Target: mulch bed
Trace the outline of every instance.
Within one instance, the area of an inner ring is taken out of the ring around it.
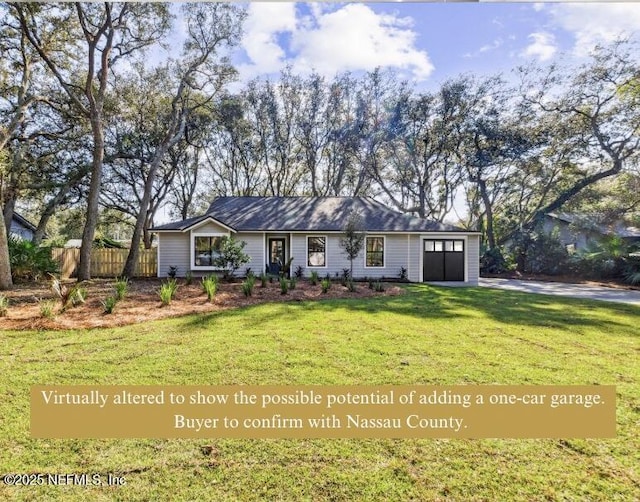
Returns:
[[[13,289],[2,293],[9,299],[8,314],[0,319],[0,330],[58,330],[84,328],[103,328],[130,325],[148,321],[199,313],[206,313],[270,302],[284,302],[317,300],[335,298],[359,298],[402,294],[405,290],[392,284],[385,284],[385,292],[376,292],[368,288],[366,283],[358,283],[355,293],[335,281],[327,293],[323,294],[320,285],[311,286],[306,280],[299,280],[294,289],[283,295],[277,282],[269,283],[263,289],[257,280],[251,297],[244,297],[240,283],[220,283],[218,292],[212,302],[208,301],[198,279],[188,286],[184,280],[178,280],[179,285],[176,296],[168,306],[162,306],[158,293],[161,281],[157,279],[138,279],[130,281],[126,298],[117,304],[112,314],[105,314],[102,302],[114,293],[114,280],[98,279],[82,284],[87,290],[87,301],[83,304],[60,313],[60,302],[55,305],[55,316],[51,319],[41,316],[41,301],[56,300],[49,283],[16,284]],[[73,285],[76,281],[66,281],[65,286]]]

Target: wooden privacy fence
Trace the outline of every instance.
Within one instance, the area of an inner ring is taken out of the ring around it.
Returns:
[[[128,249],[121,249],[102,248],[91,250],[91,264],[90,273],[92,277],[116,277],[121,274],[129,251]],[[52,256],[60,265],[61,278],[66,278],[74,276],[79,262],[80,250],[77,248],[52,248]],[[134,274],[137,277],[157,277],[157,256],[156,249],[144,249],[139,252],[138,262]]]

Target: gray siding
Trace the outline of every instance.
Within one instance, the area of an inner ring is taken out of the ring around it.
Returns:
[[[467,261],[467,282],[471,285],[477,286],[479,281],[479,270],[480,266],[479,261],[480,235],[470,235],[467,239],[466,255]]]
[[[15,236],[25,240],[32,240],[34,233],[31,229],[24,226],[19,222],[12,218],[10,227],[10,231],[9,233]]]
[[[309,276],[312,270],[316,270],[321,277],[328,274],[332,277],[341,276],[344,269],[350,268],[350,261],[339,244],[340,236],[335,234],[308,233],[310,234],[293,234],[291,238],[291,254],[294,258],[292,265],[292,271],[299,266],[303,266],[305,278]],[[374,278],[399,278],[401,267],[408,268],[407,235],[397,234],[373,234],[369,236],[383,236],[385,240],[385,267],[365,267],[365,249],[353,260],[353,274],[356,279],[365,277]],[[327,238],[326,267],[307,267],[307,240],[308,236],[323,236]]]
[[[190,236],[188,233],[174,232],[168,233],[163,232],[158,234],[158,277],[167,277],[170,266],[178,266],[177,276],[184,276],[190,268]]]
[[[422,240],[421,236],[412,234],[410,235],[409,260],[409,280],[412,282],[422,282]]]
[[[371,236],[385,236],[385,266],[366,268],[364,248],[353,263],[354,278],[399,278],[401,266],[407,268],[409,281],[422,282],[423,240],[428,238],[437,239],[451,237],[451,234],[403,234],[371,234]],[[291,234],[289,244],[289,254],[294,258],[291,267],[292,273],[300,265],[304,270],[304,276],[308,277],[313,269],[321,276],[328,274],[332,277],[341,276],[343,269],[350,267],[350,263],[339,244],[340,235],[336,234],[308,233],[310,234]],[[190,268],[190,233],[164,232],[159,234],[158,255],[158,276],[166,277],[170,266],[178,266],[178,276],[183,276]],[[245,251],[252,259],[237,274],[244,275],[248,266],[258,275],[265,270],[265,236],[261,233],[240,233],[233,236],[238,240],[246,242]],[[477,285],[479,277],[479,235],[455,235],[459,238],[465,238],[466,242],[465,248],[466,262],[465,266],[466,282],[470,285]],[[307,236],[325,236],[327,240],[326,267],[307,267]],[[207,225],[197,229],[196,233],[215,230]],[[206,271],[194,270],[194,275],[205,275],[212,272]]]
[[[196,234],[205,233],[219,233],[229,235],[229,231],[223,227],[212,222],[208,222],[192,229],[192,232]]]
[[[251,268],[254,274],[259,275],[264,271],[265,267],[264,251],[265,247],[264,242],[264,235],[261,233],[239,233],[232,236],[237,240],[247,242],[244,251],[251,258],[250,262],[242,266],[237,275],[245,276],[247,268]]]

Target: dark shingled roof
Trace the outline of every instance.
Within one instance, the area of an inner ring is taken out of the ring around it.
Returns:
[[[153,231],[185,230],[211,217],[236,231],[288,231],[341,232],[349,214],[353,210],[359,211],[363,217],[365,229],[369,232],[468,232],[461,228],[400,213],[370,198],[364,197],[220,197],[213,200],[206,214],[185,220],[154,227]]]

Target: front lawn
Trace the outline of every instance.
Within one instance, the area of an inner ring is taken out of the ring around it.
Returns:
[[[103,330],[1,332],[0,469],[1,473],[112,473],[126,477],[125,487],[40,486],[10,487],[0,485],[0,498],[17,500],[414,500],[635,500],[640,498],[640,435],[637,428],[640,417],[640,309],[636,307],[476,288],[439,288],[412,284],[406,295],[267,304]],[[618,437],[605,440],[150,440],[36,440],[29,437],[29,387],[35,384],[543,384],[616,384]]]

